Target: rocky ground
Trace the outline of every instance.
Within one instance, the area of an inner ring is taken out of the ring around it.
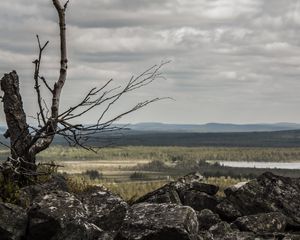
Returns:
[[[0,201],[0,240],[118,240],[258,240],[262,239],[295,240],[300,240],[300,179],[295,179],[277,176],[270,173],[265,173],[256,179],[230,187],[225,190],[226,197],[217,197],[218,187],[213,185],[202,183],[203,176],[193,173],[168,184],[161,188],[142,197],[130,206],[126,202],[103,187],[92,187],[79,194],[73,194],[69,192],[68,186],[64,178],[57,176],[45,184],[28,186],[20,190],[18,206]]]

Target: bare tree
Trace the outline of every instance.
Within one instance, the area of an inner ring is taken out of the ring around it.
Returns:
[[[8,129],[4,136],[10,139],[11,156],[10,161],[13,166],[17,167],[17,172],[24,175],[27,171],[35,172],[36,168],[36,155],[49,147],[53,140],[55,135],[61,135],[72,145],[91,149],[87,144],[88,138],[97,133],[119,130],[120,128],[113,124],[117,120],[126,115],[161,99],[162,98],[155,98],[138,103],[129,109],[107,119],[106,117],[113,105],[117,103],[126,94],[136,90],[149,84],[162,76],[160,71],[165,62],[151,67],[137,76],[132,76],[124,86],[112,87],[112,79],[105,83],[102,87],[91,89],[82,99],[78,104],[69,108],[63,112],[59,112],[61,93],[67,77],[68,64],[67,53],[66,26],[65,16],[69,0],[63,6],[60,0],[52,0],[55,8],[58,14],[60,35],[60,67],[58,80],[54,83],[53,87],[40,73],[43,52],[49,43],[41,44],[39,36],[37,36],[37,40],[39,48],[38,58],[33,62],[35,67],[34,78],[34,87],[37,97],[38,108],[39,108],[36,118],[39,127],[30,126],[27,122],[19,89],[19,79],[16,70],[4,75],[1,81],[1,89],[4,93],[2,100]],[[97,120],[94,125],[73,124],[73,120],[86,114],[101,105],[102,109]],[[51,104],[49,108],[43,98],[41,92],[41,87],[46,88],[52,96]]]

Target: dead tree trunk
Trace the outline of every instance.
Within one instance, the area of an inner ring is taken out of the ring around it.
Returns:
[[[35,156],[30,156],[28,151],[31,141],[31,137],[28,125],[26,121],[26,115],[23,108],[23,104],[21,96],[19,90],[19,78],[16,72],[12,71],[11,73],[5,74],[1,81],[1,89],[4,93],[2,100],[8,129],[4,136],[7,138],[10,138],[10,142],[11,154],[12,158],[16,160],[19,159],[23,159],[19,163],[21,162],[24,168],[28,168],[34,170],[35,162]]]
[[[34,86],[37,96],[37,101],[39,109],[36,118],[38,125],[30,126],[27,124],[21,96],[19,90],[19,78],[15,71],[5,75],[1,80],[1,89],[4,93],[3,100],[4,110],[8,129],[5,135],[6,138],[10,138],[11,157],[8,165],[12,167],[12,174],[16,173],[18,179],[20,184],[26,183],[26,176],[35,176],[37,168],[35,160],[38,153],[48,148],[57,134],[64,137],[71,146],[79,146],[92,151],[94,149],[85,145],[88,141],[89,137],[97,133],[109,132],[123,129],[123,127],[113,126],[113,123],[124,116],[140,109],[154,102],[161,100],[163,98],[155,98],[139,102],[135,105],[112,117],[107,117],[107,114],[113,105],[121,101],[120,99],[126,94],[148,85],[158,78],[162,78],[160,70],[167,62],[163,62],[159,65],[155,65],[136,76],[132,76],[125,86],[118,86],[114,87],[110,85],[113,81],[112,79],[108,81],[101,87],[91,89],[78,104],[60,113],[60,99],[63,87],[67,77],[68,63],[67,56],[66,23],[65,15],[69,1],[67,0],[63,5],[60,0],[51,0],[58,14],[60,37],[60,63],[59,76],[53,85],[48,83],[44,77],[40,75],[41,60],[43,51],[47,45],[48,41],[42,46],[38,35],[39,54],[37,59],[33,63],[35,64],[34,79]],[[73,124],[72,121],[97,108],[99,106],[103,107],[95,124],[86,126],[82,124]],[[40,82],[42,82],[49,91],[52,97],[49,109],[47,104],[42,97],[40,89]]]

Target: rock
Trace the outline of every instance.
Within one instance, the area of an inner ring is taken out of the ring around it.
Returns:
[[[143,196],[134,202],[137,203],[147,202],[152,203],[167,203],[182,204],[182,200],[187,190],[194,188],[192,187],[198,184],[195,183],[199,183],[203,180],[203,176],[196,172],[196,173],[189,174],[181,178],[180,178],[176,181],[170,183],[158,189]],[[205,188],[208,189],[208,187]]]
[[[3,240],[21,240],[25,235],[28,220],[27,217],[26,211],[22,208],[18,206],[12,204],[6,203],[0,203],[0,239]]]
[[[197,240],[198,224],[196,212],[191,208],[187,206],[181,206],[173,204],[161,204],[141,203],[132,206],[128,211],[120,231],[115,239],[116,240],[181,240]]]
[[[69,193],[61,191],[54,191],[56,192],[51,192],[45,195],[41,195],[35,198],[33,204],[28,213],[29,217],[28,236],[30,240],[37,240],[41,239],[46,240],[62,239],[61,236],[66,236],[77,229],[81,233],[75,236],[73,240],[82,239],[86,239],[91,240],[96,239],[95,236],[101,236],[104,232],[96,226],[87,222],[87,211],[82,203],[73,195]],[[66,238],[69,239],[73,239],[73,238]]]
[[[209,232],[214,236],[222,236],[226,234],[231,233],[234,231],[231,227],[227,222],[220,222],[216,224],[209,228]]]
[[[144,202],[153,203],[172,203],[181,205],[182,203],[177,191],[176,188],[175,184],[171,183],[170,183],[152,192],[148,193],[135,201],[135,203],[140,203]]]
[[[226,196],[230,196],[231,194],[235,192],[247,183],[249,182],[241,182],[239,183],[238,183],[234,185],[228,187],[224,189],[224,192]]]
[[[55,238],[55,240],[106,240],[112,240],[114,239],[95,225],[87,222],[83,222],[79,221],[77,222],[72,222],[67,224],[59,233]]]
[[[128,208],[128,204],[122,199],[118,196],[112,193],[103,187],[96,186],[92,187],[77,195],[88,211],[88,221],[96,225],[104,230],[118,230],[121,226],[126,214]]]
[[[203,192],[198,192],[194,190],[189,190],[191,191],[186,191],[184,196],[183,199],[183,203],[184,205],[192,207],[194,210],[199,211],[203,210],[204,209],[209,209],[214,211],[216,206],[219,202],[217,198],[214,196],[209,195]]]
[[[233,221],[237,218],[242,216],[242,215],[235,207],[232,203],[225,199],[225,200],[221,202],[221,203],[216,206],[216,212],[218,213],[222,220],[229,221],[229,222]]]
[[[281,240],[300,240],[300,235],[286,234],[288,235],[284,236],[285,237]]]
[[[210,184],[208,184],[200,182],[194,181],[196,182],[192,182],[191,187],[191,189],[201,192],[203,192],[209,195],[214,195],[218,192],[219,188],[220,187]]]
[[[250,231],[256,233],[271,232],[269,233],[276,232],[284,232],[285,229],[287,224],[286,218],[282,213],[274,212],[272,213],[266,213],[260,214],[241,217],[237,218],[234,222],[235,225],[242,231]]]
[[[205,209],[200,212],[197,212],[197,216],[199,225],[199,231],[203,231],[207,230],[212,226],[220,222],[221,222],[221,220],[218,215],[214,213],[210,210],[209,209]]]
[[[250,181],[241,187],[236,191],[230,194],[227,198],[235,207],[243,215],[251,215],[261,213],[276,212],[280,212],[288,217],[288,222],[291,227],[295,226],[295,227],[299,228],[300,220],[300,183],[299,179],[288,178],[288,177],[277,176],[268,172],[263,174],[256,179]]]
[[[48,181],[42,184],[39,184],[31,185],[24,187],[19,190],[18,197],[19,198],[17,204],[25,208],[29,207],[32,203],[35,198],[39,196],[47,194],[47,192],[55,191],[59,190],[67,192],[69,191],[66,179],[63,176],[59,175],[53,175]]]

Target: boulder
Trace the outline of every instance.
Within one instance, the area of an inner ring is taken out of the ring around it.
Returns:
[[[202,182],[194,181],[191,185],[191,189],[192,189],[199,192],[203,192],[209,195],[214,195],[218,192],[219,188],[220,187],[211,184],[207,184]]]
[[[230,233],[234,232],[234,231],[231,227],[227,222],[220,222],[214,225],[209,228],[209,232],[214,236],[222,236],[227,234]]]
[[[200,237],[201,236],[203,240],[255,240],[261,240],[265,238],[260,238],[254,235],[253,233],[249,232],[241,232],[234,229],[226,222],[220,222],[210,228],[209,231],[204,232],[200,233]],[[272,239],[267,239],[270,240]]]
[[[128,208],[128,204],[122,199],[118,196],[112,193],[105,188],[100,186],[96,186],[88,189],[77,195],[88,211],[88,221],[96,225],[104,230],[112,231],[120,228],[122,223],[124,219]]]
[[[135,201],[134,203],[140,203],[144,202],[153,203],[172,203],[181,205],[182,203],[178,193],[176,185],[172,183],[170,183],[152,192],[148,193]]]
[[[282,240],[300,240],[300,235],[288,234],[287,235],[286,234]]]
[[[197,212],[197,216],[199,225],[199,231],[203,231],[207,230],[214,225],[220,222],[221,222],[221,220],[219,216],[208,209],[205,209],[200,212]]]
[[[224,192],[226,196],[230,196],[231,194],[235,192],[247,183],[249,182],[244,181],[246,182],[240,182],[234,185],[228,187],[224,189]]]
[[[67,237],[70,233],[78,230],[78,234],[74,234],[74,238],[69,237],[65,239],[72,239],[76,240],[83,239],[92,240],[99,236],[103,235],[103,230],[92,224],[87,222],[88,213],[83,204],[73,195],[69,193],[61,191],[54,191],[47,194],[38,196],[34,200],[33,204],[28,213],[29,217],[28,234],[28,238],[31,240],[37,240],[41,239],[46,240],[63,239],[62,236]]]
[[[134,202],[137,203],[145,202],[154,203],[167,203],[182,204],[182,200],[185,194],[189,189],[193,189],[193,185],[198,185],[195,183],[199,183],[203,180],[203,176],[196,172],[196,173],[189,174],[181,178],[180,178],[176,181],[171,182],[160,188],[143,196]],[[209,191],[213,192],[213,190],[207,190],[210,188],[208,187],[203,187],[204,190],[204,188],[208,191]]]
[[[187,206],[181,206],[173,204],[162,204],[140,203],[132,206],[128,211],[120,231],[114,240],[178,240],[197,240],[198,228],[198,224],[196,212],[191,208]]]
[[[53,175],[48,181],[42,184],[36,184],[27,186],[20,189],[18,195],[18,200],[17,204],[25,208],[29,207],[33,202],[33,201],[36,197],[44,195],[48,192],[60,190],[63,191],[68,192],[68,188],[67,181],[63,176],[59,175]]]
[[[6,203],[0,203],[0,239],[3,240],[20,240],[25,236],[27,224],[28,221],[26,211],[22,208],[18,206],[12,204]]]
[[[300,221],[300,179],[277,176],[269,172],[266,172],[257,178],[252,180],[245,184],[234,192],[230,194],[227,198],[231,203],[243,216],[261,213],[280,212],[288,217],[288,222],[291,227],[299,227]]]
[[[232,203],[225,199],[225,200],[221,202],[221,203],[216,206],[216,212],[218,213],[222,220],[229,221],[229,222],[233,221],[237,218],[242,216],[242,215],[239,210],[235,208],[235,207]]]
[[[265,213],[254,215],[240,217],[235,220],[234,223],[241,231],[250,231],[256,233],[271,232],[269,233],[278,232],[284,232],[285,229],[287,224],[286,218],[282,213],[274,212],[272,213]]]
[[[194,210],[199,211],[203,210],[204,209],[209,209],[214,211],[219,202],[217,198],[214,196],[209,195],[203,192],[199,192],[194,190],[188,190],[190,191],[186,191],[183,197],[183,203],[184,205],[192,207]]]

